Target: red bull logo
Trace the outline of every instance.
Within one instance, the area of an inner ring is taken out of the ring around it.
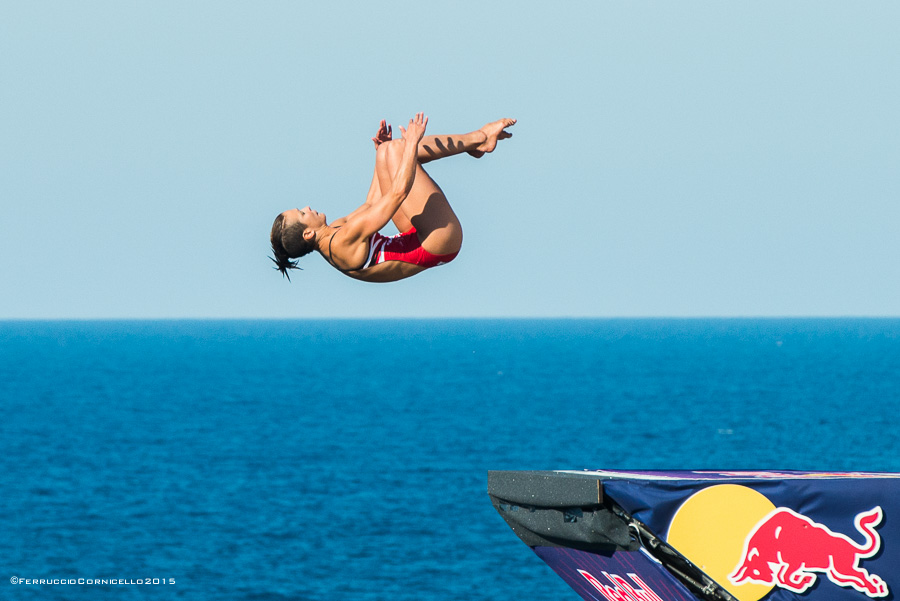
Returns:
[[[860,561],[876,555],[881,547],[881,538],[875,529],[881,522],[884,515],[880,506],[858,514],[853,523],[864,539],[859,544],[844,534],[831,531],[828,527],[785,507],[778,507],[761,520],[747,536],[741,560],[728,578],[731,583],[738,585],[748,582],[781,587],[796,593],[805,593],[816,581],[820,573],[839,586],[852,588],[872,598],[888,596],[888,586],[881,577],[870,573],[860,566]]]
[[[667,542],[727,590],[739,601],[762,601],[774,591],[810,595],[824,592],[827,599],[843,592],[853,596],[858,593],[874,599],[882,599],[890,594],[887,578],[895,576],[896,568],[884,560],[894,550],[884,547],[882,540],[887,530],[882,522],[887,519],[881,505],[859,513],[853,520],[856,531],[849,524],[850,513],[843,532],[832,531],[828,526],[796,511],[773,503],[769,498],[751,487],[728,483],[702,488],[690,496],[675,512],[666,535]],[[828,515],[827,523],[834,527],[833,519],[841,519],[834,511],[822,510],[822,516]],[[815,503],[827,507],[820,497]]]

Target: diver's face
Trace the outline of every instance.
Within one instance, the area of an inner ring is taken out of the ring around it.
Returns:
[[[308,206],[302,209],[296,208],[284,212],[284,225],[288,226],[295,223],[299,223],[308,229],[315,229],[326,224],[326,215],[313,210]]]

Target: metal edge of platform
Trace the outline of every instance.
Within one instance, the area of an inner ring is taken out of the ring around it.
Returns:
[[[666,569],[700,598],[706,601],[738,601],[728,591],[654,533],[644,524],[631,516],[603,491],[603,477],[597,473],[562,471],[496,471],[488,471],[488,494],[495,508],[519,538],[529,547],[544,546],[566,547],[584,551],[606,553],[620,551],[632,552],[641,548],[662,564]]]

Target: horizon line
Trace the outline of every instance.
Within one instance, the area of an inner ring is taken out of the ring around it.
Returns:
[[[887,320],[900,319],[900,315],[798,315],[786,314],[784,315],[644,315],[624,316],[620,315],[598,316],[437,316],[304,316],[274,317],[123,317],[0,317],[0,323],[19,322],[55,322],[168,321],[381,321],[492,320],[610,320],[793,320],[832,320],[845,319],[868,320]]]

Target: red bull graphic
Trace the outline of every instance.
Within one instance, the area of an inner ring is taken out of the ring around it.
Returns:
[[[642,551],[623,551],[612,553],[595,553],[563,547],[535,547],[536,554],[549,565],[586,601],[698,601],[682,584],[674,578],[654,560]]]
[[[586,570],[578,569],[578,573],[582,576],[609,601],[663,601],[637,574],[629,573],[629,577],[638,587],[637,589],[619,575],[602,572],[603,576],[612,583],[612,587],[601,582]]]
[[[757,524],[747,537],[741,559],[734,571],[728,578],[731,583],[738,585],[747,582],[779,586],[796,593],[804,593],[815,583],[819,574],[825,574],[830,581],[839,586],[852,588],[872,598],[888,596],[888,586],[882,578],[869,572],[860,566],[860,561],[875,556],[881,548],[881,538],[875,529],[884,518],[880,505],[872,509],[858,514],[853,522],[864,540],[858,544],[844,534],[831,531],[828,527],[785,507],[778,507]]]
[[[495,480],[497,492],[517,497],[543,519],[511,524],[515,532],[586,601],[690,601],[892,601],[900,587],[900,473],[769,471],[658,471],[590,470],[579,472],[502,472],[507,480]],[[597,531],[617,546],[598,546]],[[631,541],[620,536],[624,523]],[[599,520],[604,508],[611,512]]]

